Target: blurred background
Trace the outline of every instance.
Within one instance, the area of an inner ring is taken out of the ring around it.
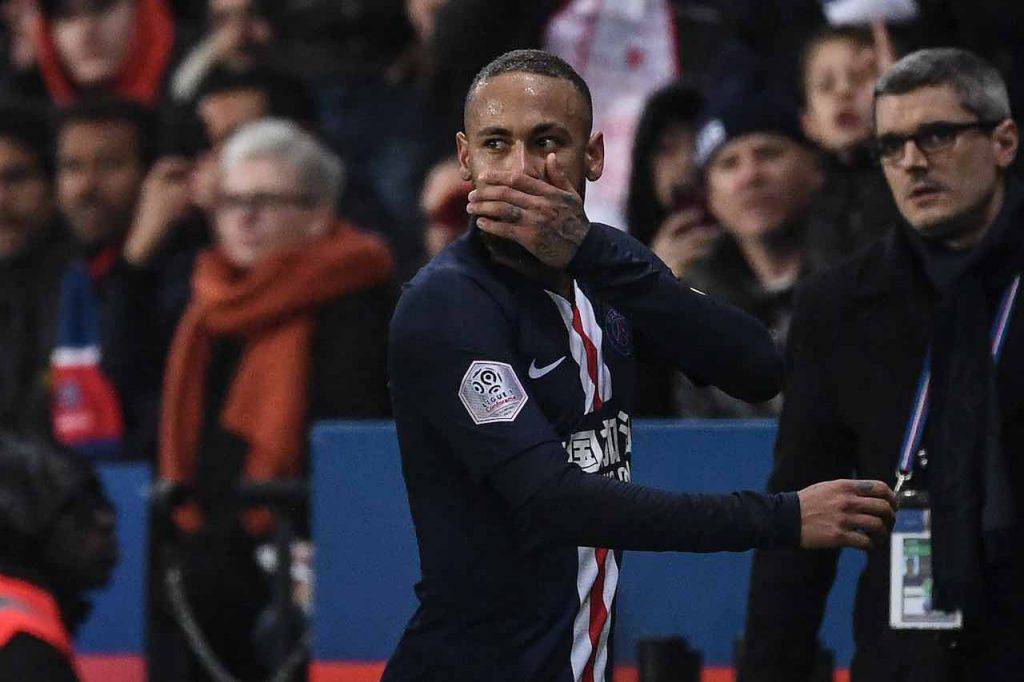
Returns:
[[[586,191],[587,216],[631,233],[649,246],[683,281],[758,316],[784,346],[797,282],[876,239],[900,218],[871,152],[873,84],[892,61],[919,47],[960,46],[977,52],[1003,71],[1015,110],[1024,95],[1024,2],[1001,0],[0,0],[0,355],[0,430],[96,468],[119,521],[121,560],[109,588],[95,596],[93,582],[68,582],[53,562],[24,549],[56,532],[0,519],[9,537],[0,574],[50,595],[66,634],[49,636],[50,653],[8,643],[5,654],[61,679],[69,639],[78,632],[82,679],[190,680],[376,679],[410,609],[417,563],[390,428],[384,357],[387,324],[402,281],[467,229],[466,196],[454,151],[467,87],[480,67],[511,48],[542,48],[563,57],[586,79],[594,95],[595,127],[606,135],[605,176]],[[654,451],[703,448],[709,432],[726,444],[754,442],[751,458],[704,480],[696,457],[639,478],[724,489],[765,484],[774,418],[785,398],[748,406],[640,358],[638,418],[656,418],[638,431]],[[730,565],[657,564],[732,583],[690,589],[724,595],[699,609],[671,583],[624,583],[617,679],[643,677],[637,651],[703,656],[705,679],[728,679],[742,615],[748,558]],[[848,625],[837,625],[825,639],[842,669],[849,657]],[[643,648],[638,641],[684,633],[695,649]],[[95,599],[97,607],[88,618],[68,605]]]

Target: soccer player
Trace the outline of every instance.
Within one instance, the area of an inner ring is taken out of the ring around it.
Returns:
[[[889,527],[894,497],[880,481],[834,481],[789,494],[685,495],[631,485],[631,410],[635,344],[648,344],[699,384],[713,384],[742,399],[763,402],[777,393],[782,367],[766,331],[751,317],[680,285],[665,265],[635,240],[611,227],[589,223],[581,207],[585,181],[599,179],[603,163],[602,137],[591,133],[591,99],[584,81],[559,58],[533,49],[505,54],[480,71],[467,96],[464,132],[458,135],[458,154],[464,177],[475,185],[470,197],[471,230],[423,268],[406,289],[393,319],[390,352],[391,389],[410,504],[419,542],[422,578],[415,591],[421,602],[384,674],[383,680],[609,680],[608,656],[611,619],[622,550],[738,551],[760,546],[867,547]]]

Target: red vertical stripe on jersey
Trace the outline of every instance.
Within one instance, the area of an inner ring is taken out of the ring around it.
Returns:
[[[598,572],[590,592],[590,613],[589,634],[592,647],[590,656],[584,669],[582,677],[583,682],[594,682],[594,668],[600,644],[601,634],[608,616],[608,608],[604,601],[604,588],[607,554],[609,550],[605,548],[598,548],[595,552],[595,557],[598,567]]]
[[[600,369],[598,365],[598,355],[596,347],[584,329],[580,313],[577,305],[573,302],[572,307],[573,320],[572,321],[573,327],[582,340],[587,358],[587,371],[595,387],[593,402],[593,411],[599,411],[603,405],[603,402],[600,396]]]

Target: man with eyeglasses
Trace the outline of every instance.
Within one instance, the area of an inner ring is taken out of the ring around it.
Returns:
[[[855,600],[853,680],[953,681],[1018,679],[1024,669],[1024,563],[1024,463],[1019,452],[1024,442],[1024,319],[1015,308],[1020,275],[1024,268],[1024,188],[1008,171],[1018,150],[1018,129],[1011,116],[1005,84],[995,69],[968,51],[931,48],[906,56],[881,78],[875,89],[875,143],[878,159],[903,220],[881,240],[843,264],[808,281],[799,295],[790,337],[786,396],[769,489],[780,492],[852,473],[895,483],[901,505],[892,539],[870,552]],[[755,555],[741,680],[807,680],[811,674],[816,636],[836,567],[837,551],[765,550]]]

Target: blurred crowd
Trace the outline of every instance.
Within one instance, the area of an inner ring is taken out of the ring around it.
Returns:
[[[1,0],[0,10],[0,308],[0,428],[24,438],[43,439],[84,457],[151,460],[161,479],[187,490],[187,501],[175,507],[170,526],[205,648],[236,678],[264,677],[280,663],[255,654],[251,636],[271,595],[255,551],[273,529],[272,517],[260,506],[238,514],[237,482],[303,477],[309,425],[320,419],[388,417],[384,353],[388,322],[400,283],[469,227],[465,207],[469,190],[453,154],[467,86],[481,66],[510,48],[539,47],[558,54],[581,73],[594,93],[595,128],[605,132],[606,176],[586,192],[588,217],[628,231],[648,245],[687,284],[753,313],[784,345],[796,283],[879,237],[899,216],[872,154],[872,90],[879,75],[902,53],[924,46],[957,45],[978,52],[1004,71],[1015,104],[1024,94],[1024,4],[1011,0],[203,0]],[[750,406],[649,363],[641,369],[638,416],[755,417],[778,415],[782,399]],[[155,593],[150,637],[154,679],[216,679],[194,641],[181,634],[172,606]],[[300,503],[296,534],[309,532]]]

